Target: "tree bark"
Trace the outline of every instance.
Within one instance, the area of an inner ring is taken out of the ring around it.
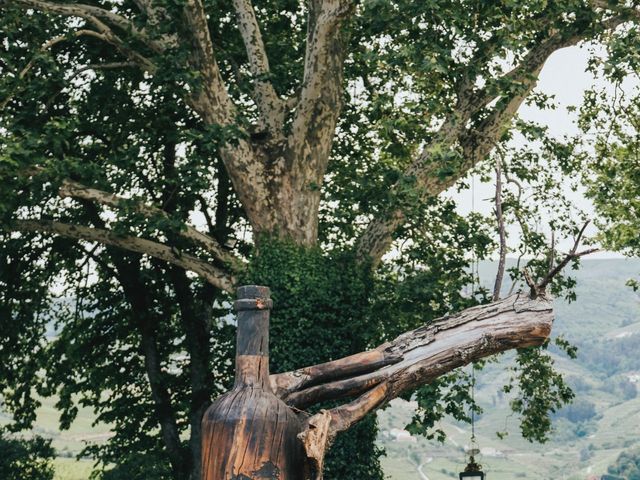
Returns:
[[[518,293],[499,301],[467,309],[455,315],[445,317],[405,334],[372,350],[334,361],[286,373],[271,376],[268,382],[265,376],[268,366],[264,353],[268,340],[266,328],[270,301],[262,294],[251,300],[263,314],[262,321],[239,320],[236,388],[215,402],[203,423],[203,480],[237,479],[250,480],[266,479],[293,480],[321,479],[325,452],[337,434],[347,429],[383,404],[454,369],[493,354],[512,349],[540,345],[549,337],[553,321],[552,303],[542,294],[532,298],[526,293]],[[296,441],[301,441],[305,450],[305,459],[301,467],[295,461],[284,469],[262,468],[282,460],[272,448],[273,432],[280,428],[281,442],[289,441],[294,454],[298,446]],[[298,409],[322,402],[356,396],[351,402],[310,416]],[[286,403],[286,411],[299,417],[299,423],[289,419],[285,429],[272,415],[281,416],[281,403],[263,400],[264,391],[271,395],[271,391]],[[247,291],[265,291],[263,287],[240,287],[241,296]],[[261,391],[253,394],[246,393],[245,388]],[[239,303],[242,309],[247,301],[242,296]],[[242,460],[238,459],[238,451],[242,452]]]

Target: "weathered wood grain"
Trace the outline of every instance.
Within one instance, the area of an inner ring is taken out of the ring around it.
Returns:
[[[268,338],[270,301],[268,288],[251,286],[240,288],[238,292],[239,299],[235,304],[238,311],[238,324],[235,386],[233,390],[219,397],[206,412],[203,419],[202,452],[202,480],[304,480],[307,471],[303,445],[298,436],[304,427],[292,409],[272,393],[269,380]]]

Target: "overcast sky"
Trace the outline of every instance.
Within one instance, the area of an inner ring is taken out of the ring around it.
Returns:
[[[558,137],[577,134],[579,131],[576,124],[577,113],[566,111],[568,107],[580,105],[584,92],[593,85],[601,87],[609,87],[606,83],[586,71],[587,64],[590,54],[586,47],[571,47],[560,50],[550,57],[541,73],[537,90],[555,97],[558,108],[554,110],[541,110],[534,106],[523,105],[519,112],[524,119],[536,122],[548,126],[553,134]],[[473,202],[471,192],[467,191],[453,195],[459,202],[459,209],[461,213],[468,213],[474,204],[476,211],[489,215],[493,210],[493,201],[494,189],[493,184],[481,184],[477,177],[474,182],[475,198]],[[593,209],[590,201],[580,193],[572,193],[567,187],[567,196],[584,210],[592,213]],[[612,252],[600,252],[589,257],[592,258],[618,258],[622,256]],[[518,232],[517,228],[511,228],[508,233],[511,245],[516,245],[518,237]],[[560,245],[560,249],[568,249],[572,244],[571,239],[565,239]],[[637,82],[630,82],[624,85],[624,89],[636,88]],[[590,228],[587,234],[593,234],[596,229]]]

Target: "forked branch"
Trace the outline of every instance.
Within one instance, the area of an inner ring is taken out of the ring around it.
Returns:
[[[237,15],[238,25],[246,50],[249,62],[249,67],[255,83],[255,101],[260,111],[263,123],[272,136],[278,136],[283,126],[284,120],[284,103],[278,96],[269,78],[270,70],[269,62],[259,26],[251,0],[232,0]]]
[[[37,220],[16,220],[10,226],[10,230],[25,232],[38,232],[59,235],[69,238],[94,242],[121,248],[134,252],[151,256],[193,272],[197,274],[216,287],[232,293],[236,279],[226,272],[194,256],[183,253],[170,246],[142,238],[118,234],[109,230],[69,224],[43,219]]]
[[[530,298],[527,294],[519,293],[493,303],[474,307],[452,316],[444,317],[429,324],[404,334],[370,352],[334,363],[333,378],[348,377],[333,381],[328,377],[322,382],[322,373],[309,373],[318,367],[303,369],[304,382],[298,382],[299,372],[272,376],[272,382],[288,404],[296,407],[303,398],[305,406],[328,399],[358,396],[354,401],[309,417],[306,429],[301,436],[309,457],[318,465],[322,464],[324,451],[338,432],[345,430],[376,408],[405,392],[427,383],[452,370],[490,355],[511,349],[540,345],[549,337],[553,321],[552,301],[544,297]],[[349,375],[359,368],[362,374]],[[373,365],[381,363],[385,366],[377,368]],[[285,386],[285,380],[291,383]]]
[[[544,296],[546,292],[546,288],[559,273],[573,260],[599,251],[599,248],[592,248],[579,252],[578,250],[586,229],[590,223],[588,220],[579,231],[574,241],[573,247],[555,267],[553,267],[553,257],[551,257],[549,270],[545,276],[540,281],[536,282],[533,280],[529,271],[525,269],[524,273],[524,277],[527,284],[531,289],[531,296]]]

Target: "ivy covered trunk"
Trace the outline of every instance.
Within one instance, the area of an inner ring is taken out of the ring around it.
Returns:
[[[274,305],[271,315],[271,369],[273,373],[286,372],[308,365],[312,365],[344,357],[364,350],[376,341],[376,327],[367,314],[372,283],[370,270],[359,264],[351,252],[324,253],[319,247],[300,246],[290,241],[261,237],[258,252],[253,258],[244,283],[250,283],[269,286]],[[327,480],[340,480],[351,478],[374,480],[384,478],[379,459],[382,452],[375,444],[377,433],[376,415],[371,415],[337,437],[325,460],[323,477]],[[314,407],[311,413],[332,406],[330,402]]]
[[[323,473],[315,471],[315,467],[306,456],[300,436],[303,431],[303,423],[293,410],[272,392],[269,377],[269,316],[272,305],[269,288],[257,286],[245,286],[238,289],[238,299],[235,303],[238,321],[235,382],[233,389],[221,396],[210,406],[203,418],[202,451],[202,480],[304,480],[322,478]],[[364,475],[381,475],[378,462],[366,466],[361,457],[371,458],[375,450],[368,449],[375,438],[375,422],[365,422],[334,447],[334,454],[329,457],[326,469],[333,472],[333,478],[344,478],[352,472]],[[360,461],[349,469],[349,456]],[[377,478],[371,476],[359,478]]]

